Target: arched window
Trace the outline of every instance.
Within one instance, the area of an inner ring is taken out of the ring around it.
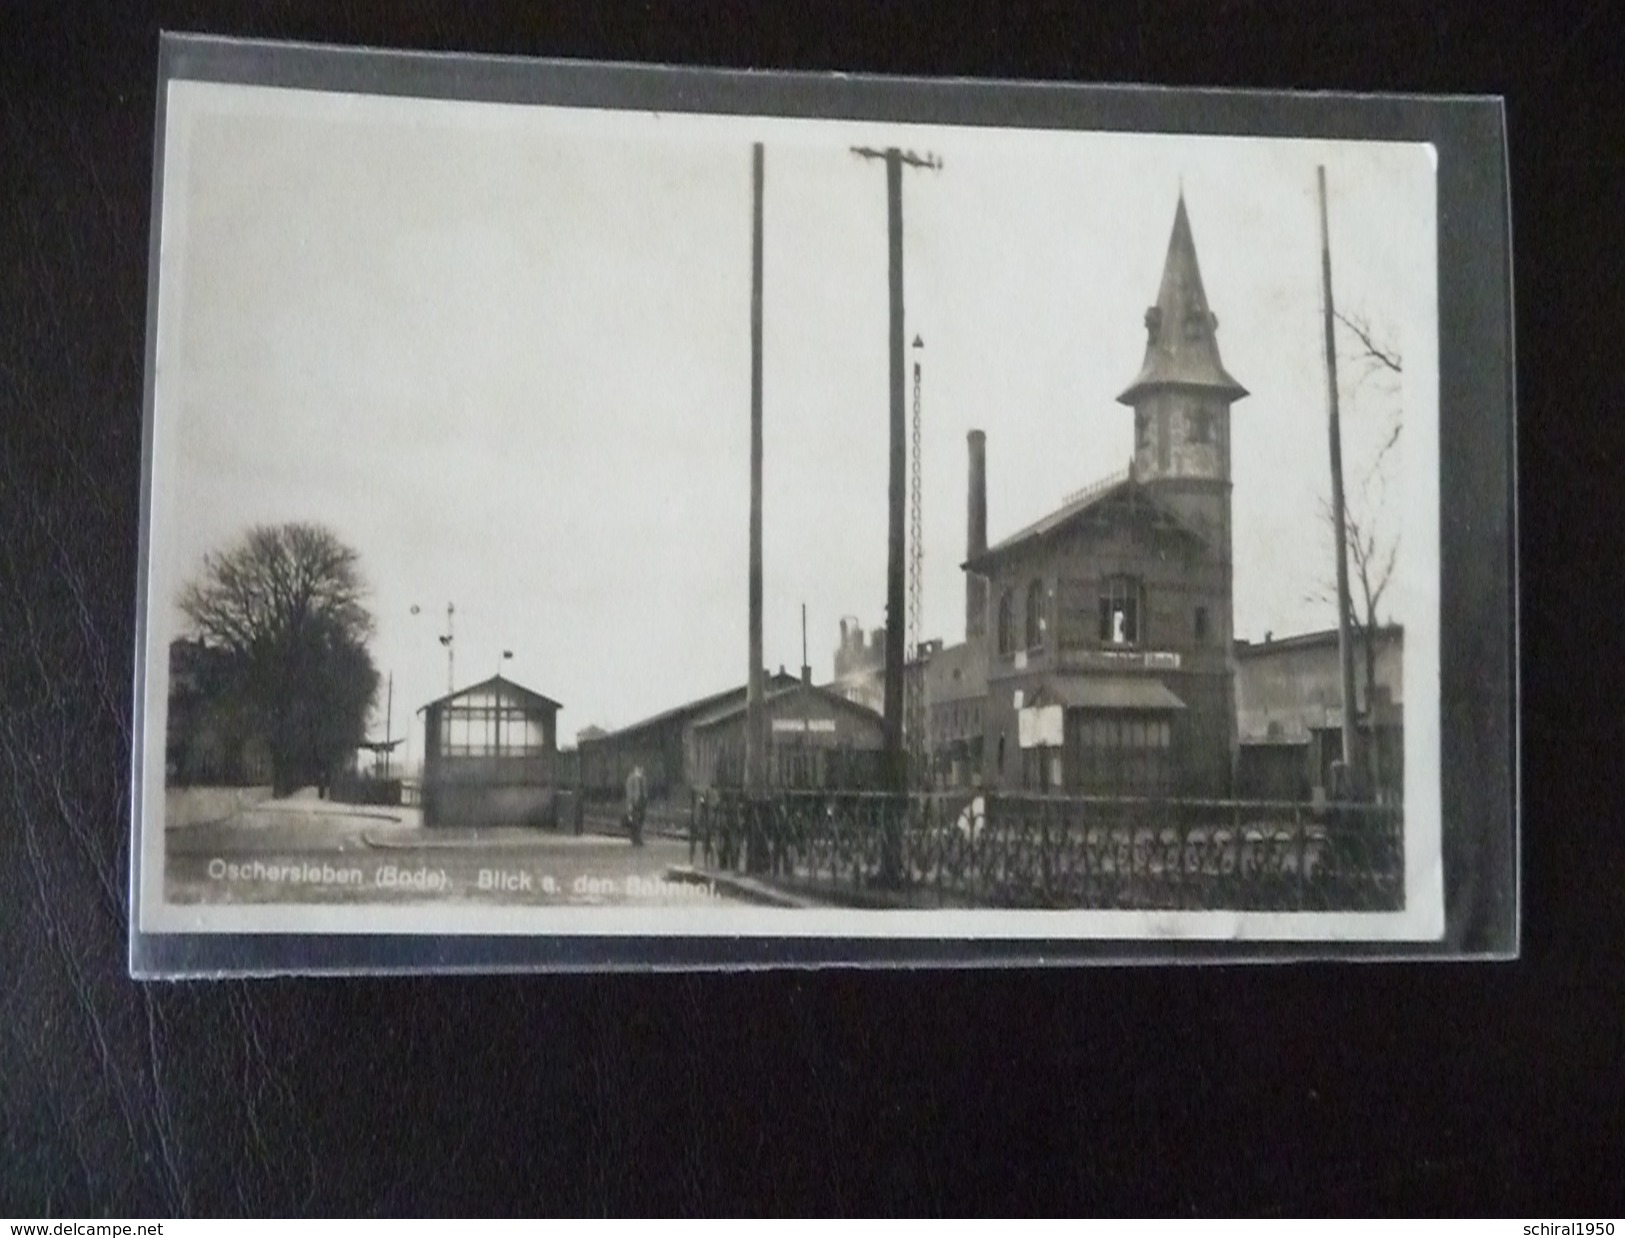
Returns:
[[[1002,654],[1007,654],[1013,651],[1015,634],[1014,629],[1013,598],[1010,590],[1006,589],[1001,592],[998,605],[997,628],[998,651]]]
[[[1039,648],[1043,642],[1044,627],[1043,610],[1043,585],[1041,580],[1036,579],[1030,582],[1026,592],[1025,621],[1025,647],[1029,649]]]

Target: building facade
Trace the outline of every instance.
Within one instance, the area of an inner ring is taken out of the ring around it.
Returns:
[[[169,648],[169,682],[166,733],[166,780],[170,786],[197,785],[238,786],[271,785],[273,773],[268,737],[253,711],[242,706],[228,687],[227,657],[220,651],[195,640],[178,639]]]
[[[862,789],[877,786],[884,731],[881,714],[830,689],[802,682],[768,692],[763,701],[767,735],[765,771],[768,786],[780,789]],[[694,721],[687,732],[689,781],[697,789],[742,786],[745,750],[745,704],[742,700],[721,706]]]
[[[1254,798],[1303,800],[1327,797],[1333,786],[1333,765],[1342,758],[1342,695],[1338,632],[1334,629],[1254,642],[1238,641],[1236,690],[1240,756],[1238,775],[1240,793]],[[1379,799],[1395,803],[1403,798],[1403,628],[1387,624],[1370,633],[1354,632],[1354,679],[1357,727],[1374,791]]]
[[[834,654],[834,675],[830,688],[849,700],[876,711],[883,709],[886,641],[888,632],[883,625],[866,634],[857,618],[849,616],[841,619],[839,643]]]
[[[650,799],[662,800],[685,795],[689,785],[685,736],[690,725],[701,716],[745,701],[747,687],[743,685],[685,703],[615,731],[590,735],[584,731],[578,738],[579,777],[586,796],[599,800],[616,799],[623,795],[626,781],[634,768],[642,768]],[[764,675],[766,691],[771,692],[799,682],[782,668],[776,674]]]
[[[1226,795],[1232,790],[1237,746],[1232,641],[1230,410],[1248,392],[1223,368],[1183,196],[1178,203],[1157,301],[1145,314],[1146,350],[1140,372],[1117,399],[1134,411],[1135,449],[1128,469],[1073,494],[1057,510],[968,559],[964,569],[985,584],[985,592],[967,589],[967,607],[985,595],[986,614],[976,618],[985,654],[986,696],[982,713],[982,777],[985,785],[1008,790],[1193,797]],[[985,494],[977,494],[980,442],[972,442],[972,547],[976,511],[986,511]]]
[[[968,640],[936,651],[923,666],[933,786],[944,789],[971,787],[980,783],[985,729],[984,717],[987,697],[986,654],[984,642]]]

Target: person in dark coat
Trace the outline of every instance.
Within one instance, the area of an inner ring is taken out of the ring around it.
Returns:
[[[627,825],[631,836],[632,846],[643,847],[643,833],[647,802],[647,792],[645,779],[641,766],[636,766],[632,771],[627,780],[625,789]]]

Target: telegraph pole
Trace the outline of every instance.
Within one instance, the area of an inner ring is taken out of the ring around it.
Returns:
[[[384,757],[384,779],[388,779],[390,771],[393,738],[392,730],[393,675],[391,670],[388,676],[388,683],[386,699],[386,727]]]
[[[1342,469],[1338,386],[1335,348],[1334,317],[1325,170],[1321,165],[1317,170],[1323,292],[1324,332],[1328,393],[1330,462],[1335,541],[1339,647],[1342,705],[1342,741],[1345,787],[1344,794],[1358,776],[1352,641],[1350,629],[1350,605],[1345,501]]]
[[[749,614],[749,663],[746,694],[745,760],[744,781],[747,790],[759,790],[764,780],[766,729],[762,726],[763,694],[763,524],[763,232],[764,148],[760,142],[753,146],[753,210],[751,332],[751,406],[749,568],[748,600]]]
[[[884,707],[884,774],[889,790],[904,790],[906,775],[903,757],[904,664],[906,633],[905,601],[906,419],[902,207],[902,167],[941,169],[941,159],[891,147],[883,150],[856,146],[852,152],[864,158],[884,160],[887,172],[890,316],[890,427],[889,504]]]

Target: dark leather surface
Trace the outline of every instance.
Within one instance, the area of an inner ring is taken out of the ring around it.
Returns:
[[[519,6],[292,4],[91,8],[13,3],[0,12],[0,1135],[0,1215],[852,1211],[1284,1212],[1402,1210],[1584,1215],[1621,1211],[1622,866],[1619,533],[1625,393],[1621,378],[1625,38],[1618,8],[1435,3],[1181,5],[1145,2],[1048,13],[847,6],[798,19],[722,4]],[[941,974],[796,974],[279,981],[138,985],[125,978],[128,765],[153,88],[158,27],[417,46],[739,65],[1221,84],[1502,92],[1509,94],[1518,286],[1527,699],[1525,960],[1516,964]]]

